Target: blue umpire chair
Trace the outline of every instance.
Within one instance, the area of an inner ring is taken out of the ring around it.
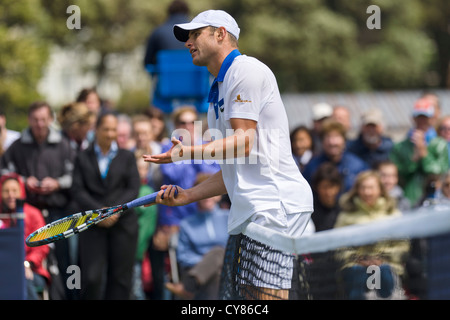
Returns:
[[[25,256],[24,231],[24,225],[23,214],[19,213],[12,217],[16,219],[16,223],[12,226],[4,229],[0,229],[0,300],[23,300],[27,299],[26,281],[24,267]]]
[[[148,65],[145,67],[155,81],[151,92],[152,100],[152,105],[161,109],[164,113],[169,114],[179,106],[188,104],[196,106],[198,113],[203,113],[207,112],[209,105],[207,101],[211,80],[211,76],[206,67],[200,67],[193,64],[189,51],[185,49],[179,50],[162,50],[157,53],[157,65]]]

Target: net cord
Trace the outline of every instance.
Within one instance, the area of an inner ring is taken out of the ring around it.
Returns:
[[[290,237],[287,235],[258,225],[252,222],[246,225],[242,232],[244,235],[282,251],[299,255],[315,252],[324,252],[349,246],[370,244],[376,242],[384,240],[394,240],[420,238],[442,234],[450,232],[450,206],[446,205],[435,205],[425,208],[419,209],[405,213],[401,216],[382,220],[362,225],[354,225],[328,230],[318,232],[296,238]]]

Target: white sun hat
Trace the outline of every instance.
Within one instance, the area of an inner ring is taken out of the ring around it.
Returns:
[[[179,41],[184,42],[188,41],[190,31],[193,30],[209,26],[216,27],[223,27],[238,40],[239,36],[240,30],[237,23],[233,17],[226,12],[221,10],[207,10],[197,15],[190,23],[178,24],[174,25],[173,30],[175,36]]]

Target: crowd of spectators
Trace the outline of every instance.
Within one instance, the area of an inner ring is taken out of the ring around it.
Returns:
[[[174,132],[183,137],[183,143],[197,144],[204,142],[204,125],[196,108],[191,105],[177,106],[169,116],[156,107],[148,107],[137,114],[119,113],[102,99],[95,88],[85,88],[79,92],[74,101],[58,108],[41,101],[31,103],[28,110],[28,126],[19,131],[8,129],[6,114],[0,109],[0,186],[2,190],[1,211],[8,213],[22,209],[25,214],[25,233],[74,212],[118,205],[157,190],[164,184],[172,184],[187,189],[206,176],[221,169],[216,163],[187,161],[160,165],[143,162],[142,155],[163,153],[171,147],[170,137]],[[218,277],[227,236],[225,230],[230,199],[225,196],[179,207],[156,206],[137,208],[122,215],[107,219],[90,230],[48,247],[27,248],[25,265],[29,299],[41,299],[44,287],[50,292],[49,299],[147,299],[158,300],[178,298],[217,299]],[[411,108],[412,126],[401,141],[395,142],[386,131],[383,111],[374,106],[361,115],[361,125],[355,137],[349,135],[353,116],[344,105],[332,106],[324,102],[311,106],[313,115],[309,126],[303,125],[291,131],[292,154],[300,171],[311,185],[314,196],[314,211],[308,230],[317,232],[383,218],[392,214],[400,215],[435,198],[450,199],[450,115],[441,115],[439,97],[426,92]],[[179,49],[184,46],[172,36],[172,24],[188,21],[189,8],[182,0],[175,0],[168,8],[168,20],[149,36],[143,64],[154,78],[158,50]],[[81,289],[69,289],[66,285],[69,275],[67,271],[70,265],[79,265],[81,272]],[[383,279],[391,286],[390,270],[406,271],[391,260],[383,262]],[[344,278],[361,280],[361,270],[348,261]],[[173,263],[180,267],[181,282],[175,282],[170,270]],[[359,299],[364,294],[358,286],[348,286],[349,294]],[[168,254],[174,237],[178,240],[176,260]],[[0,219],[0,228],[7,228],[11,223]],[[48,272],[53,267],[59,271]]]
[[[294,129],[291,136],[292,152],[300,170],[312,186],[314,197],[314,211],[311,222],[316,232],[332,229],[352,224],[360,224],[410,213],[414,209],[438,202],[448,201],[449,151],[450,136],[448,134],[449,116],[441,114],[439,98],[435,94],[425,93],[411,107],[412,126],[399,141],[394,141],[389,135],[384,126],[385,120],[381,109],[374,107],[363,112],[360,119],[361,125],[355,137],[349,138],[349,125],[352,121],[350,111],[341,105],[334,107],[323,102],[313,106],[313,124],[310,129],[303,126]],[[351,299],[364,299],[367,294],[366,280],[368,276],[365,272],[368,265],[376,265],[380,266],[382,286],[388,291],[380,291],[379,295],[385,298],[394,294],[394,282],[405,280],[404,288],[407,298],[424,298],[424,293],[426,272],[421,262],[426,251],[424,242],[415,238],[411,243],[384,243],[383,253],[379,247],[362,247],[355,251],[346,251],[337,258],[341,261],[341,273],[347,295]]]
[[[170,147],[170,134],[165,128],[171,127],[189,137],[184,143],[202,143],[204,129],[197,133],[195,124],[200,116],[195,107],[187,105],[177,108],[168,119],[158,108],[150,107],[137,114],[122,114],[102,105],[102,100],[95,89],[83,89],[75,101],[56,110],[45,102],[33,102],[28,109],[28,126],[20,132],[8,129],[6,114],[0,116],[2,126],[0,168],[4,181],[15,180],[22,188],[15,198],[27,204],[23,209],[27,213],[25,221],[36,227],[78,211],[111,206],[126,202],[159,189],[162,184],[175,184],[185,188],[193,186],[200,176],[218,172],[219,166],[214,163],[184,161],[180,164],[155,165],[142,161],[142,155],[162,152]],[[292,153],[302,173],[312,186],[315,204],[310,227],[317,232],[334,228],[341,224],[344,200],[351,191],[356,199],[355,181],[368,171],[379,179],[383,192],[401,213],[422,205],[429,198],[443,198],[447,196],[449,161],[448,116],[435,117],[439,106],[439,100],[423,96],[410,108],[414,124],[403,139],[394,143],[383,126],[383,113],[374,107],[361,115],[361,127],[356,137],[348,138],[349,112],[345,112],[345,106],[332,107],[324,103],[314,107],[314,126],[300,126],[291,132]],[[169,265],[175,263],[188,272],[196,263],[170,260],[168,253],[170,240],[175,235],[182,234],[179,255],[180,259],[207,253],[205,248],[217,247],[214,239],[204,239],[211,242],[209,247],[204,244],[201,250],[186,235],[189,221],[206,221],[214,227],[203,226],[209,232],[220,226],[214,226],[220,215],[225,217],[230,204],[229,198],[215,199],[206,216],[204,206],[197,203],[181,207],[156,206],[131,210],[126,214],[107,220],[90,231],[65,241],[58,241],[52,250],[41,251],[41,259],[29,265],[38,276],[42,273],[45,284],[50,288],[57,280],[64,284],[68,277],[67,268],[74,264],[81,266],[81,290],[52,290],[52,299],[170,299],[175,296],[208,298],[192,284],[185,285],[197,289],[187,293],[181,283],[172,284]],[[53,256],[60,276],[54,279],[42,263]],[[2,211],[11,212],[16,206],[5,207],[9,199],[2,193]],[[220,212],[216,218],[204,218]],[[215,248],[215,259],[220,251]],[[36,212],[42,218],[36,220]]]

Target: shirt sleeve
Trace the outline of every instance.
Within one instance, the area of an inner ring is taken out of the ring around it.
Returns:
[[[225,109],[225,119],[228,120],[232,118],[239,118],[257,121],[259,120],[259,115],[263,106],[263,99],[262,94],[265,90],[265,73],[259,68],[249,63],[240,63],[234,71],[230,74],[230,78],[228,80],[229,85],[226,95],[227,106]]]

